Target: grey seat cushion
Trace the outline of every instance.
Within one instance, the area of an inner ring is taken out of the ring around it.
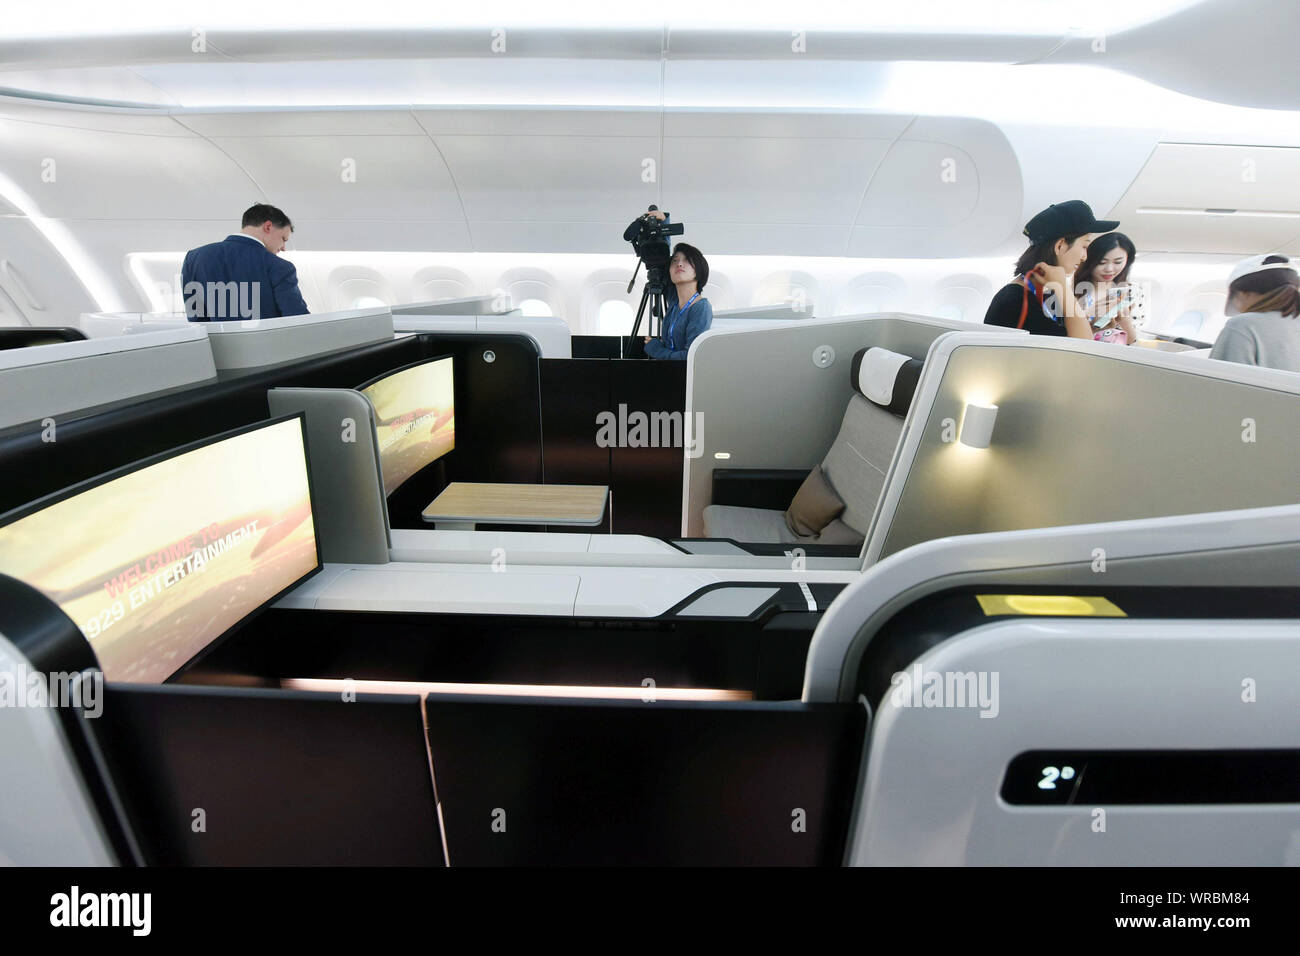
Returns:
[[[825,527],[819,535],[800,537],[794,535],[786,525],[784,512],[773,510],[723,505],[709,505],[703,511],[704,536],[710,538],[729,538],[738,542],[804,544],[860,545],[865,538],[838,518]]]
[[[884,481],[902,432],[903,418],[854,391],[846,408],[836,438],[821,464],[822,475],[844,503],[844,511],[817,535],[796,536],[787,525],[784,511],[709,504],[703,511],[704,534],[711,538],[729,538],[738,542],[805,544],[861,544],[869,527],[883,489]],[[911,389],[905,389],[890,397],[905,410],[911,399]],[[912,360],[904,363],[914,387],[920,363]]]
[[[855,393],[850,400],[835,440],[822,463],[822,472],[846,505],[839,519],[862,537],[868,529],[884,484],[886,472],[891,462],[902,431],[903,420]]]

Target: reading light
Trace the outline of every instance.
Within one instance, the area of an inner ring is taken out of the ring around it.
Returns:
[[[966,403],[960,434],[960,442],[974,448],[985,448],[989,446],[999,407],[993,404],[985,405],[974,403]]]
[[[984,614],[990,616],[1011,614],[1033,616],[1082,616],[1123,617],[1127,616],[1119,607],[1106,598],[1098,596],[987,594],[978,594],[976,598]]]
[[[715,452],[714,455],[715,459],[720,460],[729,460],[731,456],[729,452]]]

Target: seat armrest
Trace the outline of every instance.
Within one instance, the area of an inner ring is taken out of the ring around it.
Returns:
[[[712,487],[711,504],[786,511],[802,483],[807,477],[810,469],[747,469],[725,468],[712,471]]]

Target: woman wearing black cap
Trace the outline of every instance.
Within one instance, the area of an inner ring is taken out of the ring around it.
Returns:
[[[1031,244],[1016,264],[1015,279],[995,294],[986,314],[985,323],[1025,329],[1031,333],[1093,339],[1091,324],[1073,292],[1073,276],[1086,257],[1088,245],[1095,236],[1116,229],[1118,221],[1097,221],[1090,207],[1079,199],[1050,206],[1032,218],[1023,229]]]

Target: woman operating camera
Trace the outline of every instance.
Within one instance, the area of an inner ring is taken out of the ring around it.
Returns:
[[[659,336],[644,338],[646,355],[653,359],[685,360],[692,342],[712,325],[712,307],[708,300],[702,297],[702,291],[707,283],[709,272],[707,260],[697,248],[685,243],[678,243],[668,265],[668,275],[672,286],[664,292],[666,312],[662,319]]]

